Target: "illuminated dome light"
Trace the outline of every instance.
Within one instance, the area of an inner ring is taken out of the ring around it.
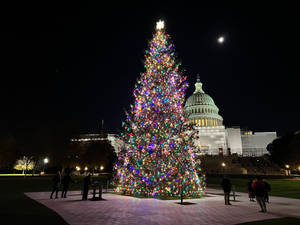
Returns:
[[[159,30],[163,29],[164,27],[164,21],[163,20],[159,20],[156,24],[156,29]]]

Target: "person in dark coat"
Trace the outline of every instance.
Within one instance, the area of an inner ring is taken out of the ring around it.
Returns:
[[[231,205],[230,200],[231,185],[231,181],[225,176],[224,177],[222,180],[221,185],[223,189],[224,193],[225,205]]]
[[[248,194],[250,201],[255,201],[254,198],[255,198],[255,194],[253,188],[252,187],[252,183],[253,183],[252,179],[250,179],[247,186],[248,190]]]
[[[87,200],[88,198],[88,194],[89,186],[91,183],[91,177],[89,172],[85,178],[84,177],[83,188],[83,193],[82,200]]]
[[[264,180],[265,188],[264,201],[268,203],[269,203],[269,193],[271,190],[271,186],[268,182]]]
[[[264,200],[265,190],[265,184],[261,177],[257,177],[256,181],[254,183],[253,181],[252,188],[254,189],[255,197],[256,195],[256,200],[260,207],[261,207],[261,211],[259,212],[266,212],[266,205]]]
[[[70,173],[68,170],[64,176],[63,176],[62,180],[61,184],[62,182],[62,189],[61,198],[66,198],[68,189],[69,189],[69,186],[70,182],[73,182],[71,178]]]
[[[58,197],[59,186],[61,182],[61,175],[59,170],[56,175],[54,177],[52,181],[53,181],[53,185],[52,192],[50,196],[50,200],[51,199],[53,198],[53,194],[56,193],[55,198],[59,198]]]

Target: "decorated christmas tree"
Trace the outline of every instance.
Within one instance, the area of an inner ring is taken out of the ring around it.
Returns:
[[[180,64],[176,62],[174,46],[171,42],[170,37],[165,31],[164,25],[164,21],[159,21],[156,27],[156,31],[152,39],[149,43],[149,48],[146,52],[145,57],[145,71],[138,80],[136,84],[133,92],[135,100],[129,112],[127,112],[127,118],[123,125],[124,131],[121,135],[120,139],[124,142],[124,149],[119,154],[115,169],[118,185],[116,191],[131,195],[160,196],[201,196],[204,192],[204,182],[202,178],[198,176],[199,169],[194,160],[194,156],[191,151],[192,135],[192,131],[188,129],[187,120],[183,109],[183,105],[185,98],[185,91],[188,85],[186,81],[186,77],[182,76],[179,68]]]

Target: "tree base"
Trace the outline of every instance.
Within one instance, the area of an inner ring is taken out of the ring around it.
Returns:
[[[105,199],[98,197],[94,197],[89,200],[91,201],[96,201],[105,200]]]

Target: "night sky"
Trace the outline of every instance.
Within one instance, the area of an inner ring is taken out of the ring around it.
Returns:
[[[62,5],[53,10],[44,6],[37,10],[29,6],[6,16],[1,31],[1,98],[0,125],[1,133],[25,133],[29,130],[46,130],[50,127],[68,123],[78,124],[81,132],[94,132],[102,119],[110,132],[114,132],[121,127],[121,122],[124,118],[124,109],[128,109],[133,100],[132,92],[136,81],[143,69],[144,52],[147,48],[147,43],[152,37],[157,19],[164,19],[167,27],[167,32],[171,35],[177,53],[190,85],[187,96],[193,92],[197,73],[199,72],[204,91],[212,97],[220,110],[220,114],[224,119],[225,126],[242,126],[254,131],[276,131],[281,135],[288,131],[300,129],[299,109],[300,95],[298,78],[300,70],[299,56],[300,52],[300,36],[298,35],[300,16],[297,5],[232,5],[228,4],[204,5],[160,5],[156,2],[148,6],[124,6],[119,5],[105,6],[98,1],[98,5],[83,3],[76,5]],[[218,35],[225,35],[226,41],[222,46],[217,43]]]

